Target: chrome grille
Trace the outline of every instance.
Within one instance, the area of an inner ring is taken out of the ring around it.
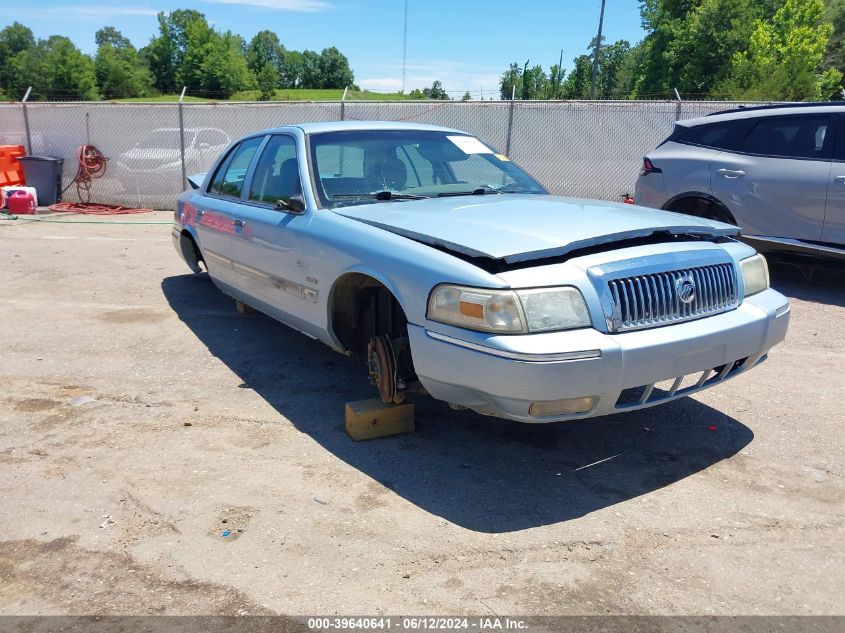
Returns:
[[[734,309],[738,304],[734,265],[725,263],[608,280],[612,313],[608,323],[611,331],[616,332],[647,328],[696,319]],[[688,303],[684,303],[679,296],[678,285],[685,279],[691,280],[696,288],[694,298]]]

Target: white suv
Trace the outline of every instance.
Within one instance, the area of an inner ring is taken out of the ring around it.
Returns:
[[[673,134],[644,158],[634,197],[637,204],[728,222],[740,226],[745,239],[764,251],[788,251],[845,260],[845,106],[826,103],[789,106],[769,106],[742,108],[700,118],[677,122]]]

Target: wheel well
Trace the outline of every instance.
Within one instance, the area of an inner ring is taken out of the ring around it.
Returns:
[[[184,259],[193,272],[202,272],[202,267],[201,269],[198,262],[205,262],[201,252],[195,240],[188,230],[183,230],[180,235],[180,249]]]
[[[359,357],[366,358],[369,341],[375,336],[386,335],[393,339],[407,337],[407,319],[401,305],[389,289],[373,277],[360,273],[350,273],[341,277],[336,283],[331,294],[330,325],[335,337],[346,350]]]
[[[736,220],[727,207],[715,198],[705,195],[687,195],[671,199],[664,207],[665,210],[677,212],[699,217],[716,220],[732,224],[736,224]]]

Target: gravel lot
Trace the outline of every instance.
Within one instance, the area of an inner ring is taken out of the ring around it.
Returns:
[[[174,253],[166,224],[168,212],[120,218],[129,225],[0,221],[0,376],[0,512],[0,614],[535,614],[845,614],[845,445],[845,273],[817,269],[809,281],[795,266],[773,266],[773,284],[793,298],[790,336],[761,367],[720,387],[655,409],[569,424],[528,426],[452,411],[443,403],[420,399],[416,434],[355,444],[343,432],[343,403],[371,396],[363,366],[261,315],[242,316],[204,275],[192,276]]]

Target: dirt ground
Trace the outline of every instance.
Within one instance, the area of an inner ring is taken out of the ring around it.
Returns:
[[[360,443],[350,441],[343,430],[343,403],[372,395],[363,366],[261,315],[245,316],[202,275],[191,275],[172,249],[167,212],[121,218],[126,224],[0,222],[0,510],[0,614],[707,614],[845,614],[845,445],[845,274],[817,269],[809,281],[793,266],[772,266],[773,285],[792,297],[792,325],[787,339],[762,366],[715,389],[654,409],[568,424],[528,426],[450,410],[444,403],[419,399],[416,434]]]

